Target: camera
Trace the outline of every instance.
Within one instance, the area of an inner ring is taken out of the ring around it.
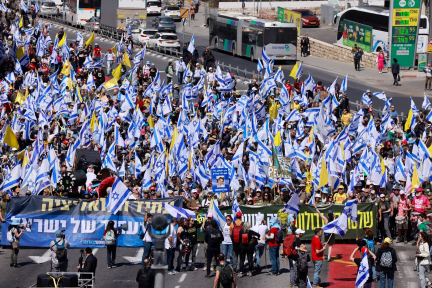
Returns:
[[[31,224],[29,223],[25,224],[21,224],[17,226],[19,227],[17,228],[24,229],[26,228],[31,229]]]

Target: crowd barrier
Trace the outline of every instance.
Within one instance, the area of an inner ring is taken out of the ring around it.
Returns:
[[[108,221],[113,220],[117,228],[127,223],[127,228],[118,239],[118,246],[125,247],[137,247],[142,246],[142,241],[138,236],[139,227],[142,223],[146,207],[151,214],[164,213],[171,218],[163,208],[162,203],[183,207],[182,197],[177,197],[153,200],[143,200],[127,201],[120,211],[114,216],[105,209],[106,198],[95,200],[85,200],[81,201],[73,199],[47,196],[33,196],[29,197],[12,198],[7,207],[6,216],[6,222],[2,223],[1,236],[1,245],[8,245],[7,238],[8,227],[14,218],[19,218],[22,225],[31,224],[20,239],[20,246],[43,247],[49,247],[50,242],[54,237],[56,230],[65,230],[65,234],[72,247],[104,247],[103,232]],[[354,223],[348,220],[348,230],[343,239],[353,239],[364,236],[364,228],[372,228],[376,236],[376,211],[374,204],[358,204],[358,222]],[[314,229],[323,226],[324,222],[312,206],[302,205],[300,209],[300,213],[296,220],[296,227],[306,231],[303,240],[311,240],[314,235]],[[242,220],[255,226],[257,214],[263,214],[267,224],[271,217],[277,217],[278,210],[283,209],[283,205],[272,205],[270,206],[239,206],[243,214]],[[317,206],[322,214],[327,215],[328,210],[332,210],[336,218],[342,213],[344,205],[336,205]],[[197,216],[198,222],[203,223],[207,209],[200,209]],[[232,213],[232,207],[220,207],[221,213],[227,215]],[[204,241],[204,232],[198,231],[198,241]],[[338,235],[336,239],[341,239]]]

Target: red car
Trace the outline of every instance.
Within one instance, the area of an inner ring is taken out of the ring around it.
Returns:
[[[295,11],[299,13],[301,13],[302,19],[302,27],[319,27],[320,25],[320,21],[317,16],[310,11],[311,10],[305,9],[293,9],[293,11]]]

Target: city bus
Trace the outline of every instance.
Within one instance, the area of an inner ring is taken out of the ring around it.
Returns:
[[[343,35],[344,29],[343,24],[343,20],[350,20],[361,24],[370,26],[373,28],[372,33],[372,39],[373,43],[371,51],[376,52],[382,50],[386,53],[388,52],[389,38],[388,28],[389,26],[389,11],[387,8],[374,6],[361,6],[347,9],[335,15],[334,24],[337,24],[338,29],[337,34],[337,43],[343,44]],[[417,49],[418,51],[420,46],[425,46],[423,42],[428,39],[429,29],[429,22],[427,16],[421,15],[419,26],[419,35]]]
[[[266,52],[270,59],[281,60],[297,60],[297,29],[295,24],[291,23],[282,23],[275,21],[259,18],[238,13],[220,13],[218,14],[212,14],[209,19],[209,46],[218,50],[222,50],[230,53],[234,56],[248,57],[252,62],[259,57],[261,58],[263,47],[265,46]]]
[[[87,21],[94,16],[100,16],[101,0],[65,0],[64,4],[66,7],[65,18],[68,23],[73,26],[84,26]]]

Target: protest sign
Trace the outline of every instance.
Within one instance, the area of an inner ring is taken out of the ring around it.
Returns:
[[[229,184],[229,178],[228,169],[226,168],[214,168],[216,169],[211,169],[212,183],[212,188],[214,193],[226,193],[230,191]]]

